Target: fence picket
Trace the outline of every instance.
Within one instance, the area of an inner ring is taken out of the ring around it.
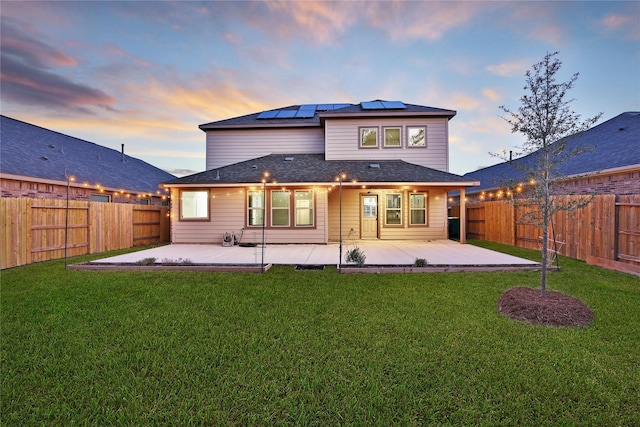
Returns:
[[[616,203],[616,195],[597,195],[591,203],[584,208],[572,211],[559,211],[553,217],[556,239],[565,243],[558,251],[563,255],[583,260],[593,257],[636,265],[640,265],[640,195],[619,196]],[[535,224],[525,221],[526,215],[536,209],[535,205],[525,202],[518,206],[502,201],[488,201],[467,206],[467,222],[468,238],[497,242],[532,249],[540,249],[542,243],[540,239],[541,231]],[[583,196],[563,196],[561,202],[577,200]]]
[[[103,252],[116,249],[130,248],[134,245],[145,245],[169,241],[169,223],[167,217],[168,208],[159,206],[141,206],[129,204],[70,201],[68,210],[66,200],[56,200],[21,198],[0,198],[0,269],[8,268],[53,259],[64,257],[66,240],[67,256],[73,256]],[[139,224],[134,221],[134,211],[141,210],[154,219],[145,224]],[[134,241],[134,236],[142,235],[146,238]]]

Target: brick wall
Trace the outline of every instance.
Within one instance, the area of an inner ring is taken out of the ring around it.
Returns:
[[[1,197],[22,197],[42,199],[51,199],[66,200],[67,192],[67,187],[64,185],[45,183],[22,181],[2,178],[0,181],[0,193]],[[116,203],[139,204],[145,204],[159,206],[168,204],[168,197],[164,201],[161,196],[145,196],[123,192],[106,191],[102,192],[98,189],[94,188],[88,188],[76,186],[69,186],[69,200],[90,201],[93,195],[108,196],[110,202]]]
[[[565,181],[560,185],[554,185],[551,190],[557,194],[614,194],[621,195],[640,194],[640,171],[629,172],[609,175],[594,176]]]

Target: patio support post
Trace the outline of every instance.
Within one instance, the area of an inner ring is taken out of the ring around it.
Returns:
[[[263,203],[262,210],[263,208],[262,229],[262,234],[261,257],[261,273],[265,272],[264,268],[265,264],[264,265],[265,245],[265,238],[266,216],[266,186],[267,178],[270,174],[268,172],[264,172],[262,181],[263,185]]]
[[[460,243],[465,245],[466,241],[466,205],[465,201],[466,197],[465,189],[461,187],[460,192]]]
[[[338,269],[341,273],[342,254],[343,246],[342,223],[342,190],[343,174],[341,173],[339,177],[339,183],[340,185],[339,194],[339,243],[340,241],[339,248],[339,258]]]

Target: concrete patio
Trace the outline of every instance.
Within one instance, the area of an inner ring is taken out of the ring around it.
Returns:
[[[429,265],[468,266],[511,266],[534,267],[540,263],[466,244],[462,244],[449,240],[425,241],[396,241],[362,240],[355,242],[343,242],[343,265],[345,253],[356,245],[363,251],[366,257],[366,265],[412,265],[417,258],[425,259]],[[248,247],[195,244],[172,244],[141,251],[92,261],[92,264],[109,263],[134,263],[146,258],[155,258],[157,262],[187,260],[196,264],[247,265],[262,263],[262,247]],[[337,265],[339,261],[339,243],[330,243],[326,245],[312,244],[267,244],[264,249],[264,263],[275,265]]]

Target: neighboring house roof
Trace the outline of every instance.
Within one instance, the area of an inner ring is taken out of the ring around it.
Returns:
[[[99,184],[104,187],[141,192],[157,192],[159,183],[175,178],[175,176],[138,159],[126,155],[118,151],[83,140],[4,116],[0,116],[0,138],[1,144],[0,173],[5,174],[58,181],[66,181],[68,176],[73,176],[78,183],[87,182],[93,184]]]
[[[262,157],[211,170],[166,182],[167,186],[178,185],[218,184],[222,185],[243,184],[261,184],[265,172],[269,173],[269,181],[274,180],[279,183],[285,184],[300,183],[333,183],[339,175],[343,173],[347,175],[345,182],[355,180],[360,183],[455,183],[459,185],[474,185],[473,180],[457,175],[397,160],[326,161],[323,154],[273,154]]]
[[[456,111],[431,107],[409,104],[398,101],[375,100],[356,104],[339,103],[333,104],[310,104],[294,105],[204,124],[198,127],[204,131],[212,129],[254,128],[275,127],[309,127],[320,126],[324,118],[385,117],[401,116],[406,117],[446,117],[450,119],[456,115]]]
[[[590,147],[594,150],[570,158],[559,167],[559,172],[565,176],[571,176],[595,173],[632,166],[640,166],[640,112],[625,112],[586,131],[566,138],[566,149],[581,147]],[[524,157],[467,173],[464,177],[481,182],[479,186],[469,190],[475,192],[498,188],[507,182],[522,181],[528,180],[519,164],[525,166],[534,162],[538,151]]]

